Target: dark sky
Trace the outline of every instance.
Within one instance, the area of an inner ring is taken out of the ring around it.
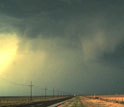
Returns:
[[[1,75],[9,80],[18,82],[23,84],[28,83],[32,80],[34,83],[42,88],[46,87],[50,89],[54,87],[57,89],[60,89],[72,92],[77,92],[81,94],[91,94],[95,93],[102,94],[107,94],[124,93],[123,77],[124,73],[124,41],[124,1],[122,0],[0,0],[0,32],[1,40],[3,39],[3,35],[8,38],[10,37],[15,38],[15,34],[18,42],[17,47],[16,55],[7,68]],[[21,90],[17,86],[17,89],[8,91],[7,88],[12,87],[16,87],[11,85],[3,80],[0,80],[3,84],[0,90],[4,95],[18,95],[18,92],[15,90]],[[24,94],[26,91],[22,89]]]

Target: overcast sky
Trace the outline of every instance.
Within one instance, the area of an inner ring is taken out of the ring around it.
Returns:
[[[4,50],[4,57],[1,55],[2,60],[0,64],[6,63],[0,66],[5,66],[0,73],[0,82],[1,86],[0,91],[1,95],[27,95],[29,90],[27,87],[19,86],[12,84],[13,81],[17,83],[25,84],[29,84],[32,79],[34,85],[39,86],[42,88],[46,87],[50,89],[56,88],[54,89],[72,92],[76,92],[82,94],[94,94],[92,93],[103,94],[124,93],[124,87],[123,83],[124,79],[123,77],[124,73],[124,11],[124,0],[0,0],[0,42],[1,44],[0,49],[2,53]],[[34,94],[40,92],[34,89]],[[1,79],[3,78],[7,80]]]

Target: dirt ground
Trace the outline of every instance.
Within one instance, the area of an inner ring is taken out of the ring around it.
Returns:
[[[74,98],[69,100],[63,104],[58,106],[59,107],[124,107],[124,105],[122,104],[117,103],[113,102],[109,102],[98,99],[93,99],[81,96],[76,96],[78,97],[74,97]]]

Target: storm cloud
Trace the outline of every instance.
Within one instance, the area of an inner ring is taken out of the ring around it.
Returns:
[[[0,0],[0,34],[4,35],[11,34],[11,35],[16,34],[18,41],[18,48],[16,57],[13,62],[5,72],[4,76],[11,80],[14,76],[14,80],[18,79],[18,82],[21,82],[21,79],[25,83],[31,80],[35,81],[38,84],[42,84],[41,87],[45,87],[48,83],[47,87],[51,87],[62,88],[66,90],[74,92],[78,91],[82,94],[101,93],[123,93],[123,82],[122,74],[124,74],[123,70],[124,58],[123,53],[124,43],[123,45],[124,37],[124,33],[123,29],[124,25],[124,16],[123,12],[124,8],[124,2],[121,0],[116,1],[116,0],[64,0]],[[118,84],[117,90],[113,90],[116,86]],[[15,76],[16,74],[20,74],[16,77]]]

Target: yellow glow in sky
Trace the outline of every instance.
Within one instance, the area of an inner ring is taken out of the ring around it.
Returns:
[[[9,64],[11,64],[11,63],[14,59],[14,57],[16,56],[16,52],[18,47],[17,43],[18,45],[18,40],[16,34],[5,34],[7,35],[3,34],[0,34],[0,72],[4,71],[6,69]]]

